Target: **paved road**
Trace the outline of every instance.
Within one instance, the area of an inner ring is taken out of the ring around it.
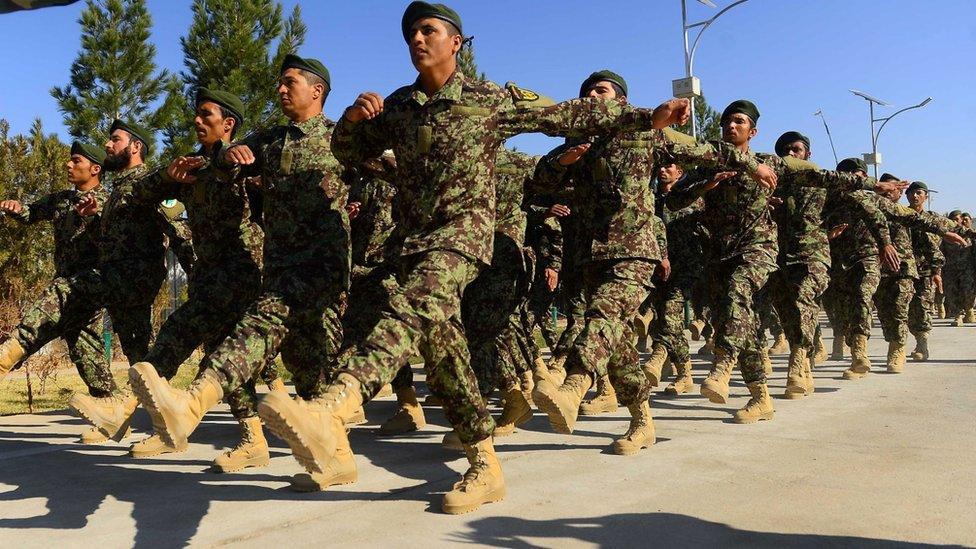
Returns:
[[[271,467],[224,476],[207,471],[218,450],[235,442],[236,426],[225,406],[208,416],[185,454],[138,461],[127,458],[124,445],[84,447],[74,442],[84,424],[64,413],[0,417],[0,546],[159,547],[233,545],[264,547],[279,545],[428,546],[475,544],[494,546],[726,545],[759,546],[886,546],[926,543],[976,546],[976,328],[944,328],[935,330],[933,361],[910,365],[903,375],[876,374],[855,382],[839,379],[844,365],[831,361],[815,372],[818,394],[802,401],[777,400],[776,420],[749,426],[730,424],[727,418],[746,401],[747,390],[738,382],[729,406],[716,406],[697,396],[652,399],[659,441],[653,448],[630,458],[604,453],[614,434],[626,430],[627,412],[582,420],[573,436],[552,434],[542,413],[516,435],[497,442],[508,484],[508,499],[456,518],[438,513],[440,497],[466,468],[462,457],[439,447],[446,423],[437,409],[427,409],[432,425],[420,433],[388,440],[375,436],[375,422],[353,430],[352,439],[361,481],[312,496],[289,492],[286,478],[299,470],[284,444],[275,440]],[[395,403],[388,398],[368,405],[368,416],[378,421],[390,415]],[[778,394],[785,383],[785,357],[777,357],[773,384]],[[876,333],[869,350],[878,364],[886,348]],[[145,430],[149,419],[142,413],[136,427]],[[704,363],[696,361],[696,378],[704,375]]]

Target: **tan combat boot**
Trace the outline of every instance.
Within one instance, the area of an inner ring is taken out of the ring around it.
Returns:
[[[713,338],[708,338],[703,346],[699,350],[697,353],[698,356],[703,356],[707,357],[710,356],[714,356],[715,351],[714,340]]]
[[[532,372],[533,384],[544,378],[548,378],[548,368],[544,359],[541,356],[536,358],[533,365]]]
[[[88,445],[95,444],[100,444],[111,439],[95,427],[91,427],[91,428],[82,433],[79,440],[80,443]],[[131,428],[124,433],[123,439],[131,436]]]
[[[539,409],[548,415],[551,426],[555,432],[563,434],[571,434],[577,419],[579,408],[584,396],[593,384],[590,374],[586,372],[574,371],[567,376],[564,383],[558,387],[545,380],[536,384],[533,394],[533,399]]]
[[[820,364],[824,362],[828,359],[828,353],[822,335],[818,332],[815,340],[813,362],[816,364]]]
[[[904,343],[893,341],[889,343],[887,357],[887,373],[902,373],[905,366],[906,356],[906,352]]]
[[[380,426],[378,433],[382,435],[396,435],[419,430],[426,425],[425,415],[418,401],[415,388],[411,386],[399,389],[396,393],[398,408],[394,415]]]
[[[937,306],[937,311],[938,315],[937,315],[939,319],[946,319],[947,317],[946,308],[944,302],[940,302]]]
[[[660,343],[653,344],[653,351],[646,362],[642,366],[645,375],[651,387],[656,387],[660,382],[662,375],[662,371],[668,359],[668,352],[665,346]]]
[[[259,417],[250,417],[239,421],[242,435],[240,443],[236,447],[221,454],[214,461],[214,466],[217,471],[225,473],[238,471],[250,467],[264,467],[270,464],[270,456],[268,444],[263,432],[261,421]]]
[[[676,377],[674,381],[665,388],[665,393],[672,395],[680,395],[694,390],[694,382],[692,376],[692,364],[689,359],[684,364],[676,365]]]
[[[189,436],[197,427],[208,410],[214,407],[223,398],[223,391],[219,383],[206,373],[192,383],[187,390],[174,389],[167,380],[159,376],[152,364],[145,362],[140,362],[131,367],[129,371],[130,384],[140,403],[150,415],[156,432],[167,445],[180,447],[186,444]],[[272,392],[267,396],[288,396],[278,392]]]
[[[357,425],[366,423],[367,419],[365,413],[364,407],[361,406],[351,411],[351,413],[347,416],[344,419],[346,425]]]
[[[845,356],[845,344],[843,336],[835,333],[832,344],[832,349],[831,353],[829,357],[830,360],[843,360]]]
[[[528,370],[519,374],[520,389],[523,395],[523,397],[530,406],[530,407],[534,407],[534,403],[531,396],[534,386],[533,372]]]
[[[334,457],[329,461],[323,472],[313,472],[296,474],[292,479],[290,489],[300,492],[312,492],[324,490],[330,486],[355,483],[358,479],[358,474],[353,453],[345,432],[343,432],[343,436],[338,440]]]
[[[431,393],[426,396],[424,401],[424,405],[429,406],[441,406],[442,404],[441,398],[432,393]]]
[[[781,333],[776,336],[773,344],[768,349],[768,355],[781,355],[790,352],[790,347],[785,335]]]
[[[809,364],[808,349],[800,346],[795,346],[791,351],[789,362],[787,384],[785,390],[784,397],[788,399],[794,399],[806,396],[811,392],[812,387],[809,386],[807,376],[810,368]]]
[[[269,384],[268,382],[268,387],[271,392],[280,392],[287,393],[287,389],[284,382],[280,377],[275,377]]]
[[[593,399],[585,400],[580,406],[579,415],[590,416],[614,412],[619,408],[619,404],[616,398],[616,394],[608,376],[602,376],[596,381],[597,393]]]
[[[976,323],[976,310],[972,309],[968,309],[965,313],[964,322],[968,324]]]
[[[654,444],[656,440],[655,429],[649,404],[646,399],[642,399],[638,404],[633,404],[627,407],[632,417],[628,431],[623,436],[612,443],[611,450],[615,455],[632,455],[638,453],[641,449],[646,448]]]
[[[751,397],[746,406],[736,412],[733,419],[735,423],[744,424],[754,423],[763,420],[773,420],[774,412],[773,404],[765,382],[754,382],[747,384]]]
[[[90,423],[104,435],[117,442],[122,440],[128,432],[133,413],[138,403],[134,396],[127,394],[119,394],[98,398],[82,393],[75,393],[70,399],[69,404],[80,416]]]
[[[916,347],[912,354],[912,359],[916,361],[925,361],[929,359],[928,338],[929,332],[921,332],[915,336],[916,338]]]
[[[441,443],[443,448],[455,451],[464,451],[463,445],[456,431],[452,430],[445,434]]]
[[[964,325],[964,315],[965,314],[961,313],[954,318],[953,322],[953,326],[958,327],[963,327]]]
[[[395,394],[391,384],[388,383],[382,386],[380,390],[374,398],[383,398],[391,396]]]
[[[533,415],[532,408],[526,400],[521,390],[517,387],[513,387],[505,392],[504,397],[504,404],[502,414],[496,422],[496,426],[493,433],[495,437],[512,435],[518,426],[530,420]]]
[[[500,464],[493,447],[491,437],[484,440],[464,447],[470,466],[463,476],[461,481],[455,484],[452,491],[444,495],[442,508],[446,514],[461,514],[477,510],[482,504],[500,501],[506,496],[506,488]]]
[[[760,346],[757,351],[758,357],[761,364],[764,372],[766,376],[772,375],[773,371],[773,366],[769,354],[767,350],[764,346]]]
[[[691,322],[688,328],[690,332],[691,338],[693,341],[697,341],[701,340],[702,333],[706,325],[704,321],[700,319],[696,319]]]
[[[4,341],[0,346],[0,380],[2,380],[20,361],[24,356],[26,351],[17,340],[11,337]]]
[[[565,365],[568,355],[565,354],[551,359],[547,366],[548,377],[551,383],[557,387],[563,384],[567,376]],[[535,383],[539,383],[537,379]]]
[[[170,445],[163,441],[159,435],[154,433],[150,436],[133,444],[130,448],[130,455],[134,458],[138,459],[173,453],[180,453],[186,451],[189,444],[185,443],[177,447]]]
[[[866,351],[867,347],[867,336],[860,334],[853,337],[851,348],[852,361],[850,367],[843,372],[843,378],[851,380],[861,378],[869,374],[871,369],[871,363]]]
[[[344,372],[339,374],[323,396],[307,401],[298,397],[291,399],[286,395],[275,393],[267,395],[258,406],[258,414],[270,430],[288,443],[297,461],[310,473],[327,473],[327,467],[332,460],[341,441],[346,440],[345,422],[363,405],[361,383],[353,376]]]
[[[727,402],[729,391],[729,384],[732,372],[735,366],[736,362],[735,358],[729,355],[724,349],[715,348],[715,356],[712,368],[708,376],[702,383],[700,387],[700,394],[709,399],[710,403],[723,404]]]

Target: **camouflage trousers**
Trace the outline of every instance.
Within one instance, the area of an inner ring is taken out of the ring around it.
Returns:
[[[954,318],[960,314],[964,314],[966,310],[973,305],[966,302],[966,297],[973,294],[974,280],[972,270],[951,268],[946,267],[943,272],[943,277],[946,313],[947,318]]]
[[[495,388],[507,389],[518,385],[516,372],[498,361],[498,348],[499,338],[508,325],[521,300],[520,290],[526,287],[523,281],[526,270],[521,247],[509,237],[495,233],[491,266],[485,269],[466,287],[461,304],[461,319],[470,354],[471,367],[475,374],[482,395],[490,394]]]
[[[684,335],[685,323],[685,310],[686,304],[693,300],[695,280],[687,280],[677,277],[675,272],[670,279],[664,283],[660,291],[652,293],[655,303],[655,319],[652,327],[654,342],[662,344],[668,351],[673,363],[683,364],[690,360],[690,353],[688,341]]]
[[[561,289],[566,311],[566,325],[561,333],[555,347],[551,349],[554,357],[563,357],[567,355],[584,326],[584,319],[586,308],[586,302],[583,288],[579,279],[580,275],[574,274],[569,282]]]
[[[872,298],[878,290],[881,279],[880,267],[877,257],[869,257],[862,260],[842,271],[840,276],[836,280],[836,287],[838,296],[836,313],[839,326],[834,326],[836,334],[839,327],[844,336],[848,346],[858,334],[870,338],[871,328]]]
[[[820,306],[819,299],[829,284],[828,266],[821,262],[804,263],[785,265],[770,276],[770,294],[786,337],[792,346],[797,346],[812,350],[816,335]]]
[[[913,280],[914,294],[909,305],[907,326],[910,333],[916,336],[923,333],[929,333],[932,329],[932,311],[935,301],[935,286],[933,282],[931,274],[925,274]]]
[[[583,296],[585,301],[585,310],[582,330],[573,342],[566,359],[566,371],[585,371],[597,378],[609,375],[619,401],[626,406],[648,398],[650,388],[639,362],[639,357],[635,344],[635,334],[631,322],[639,307],[651,289],[651,279],[655,266],[650,260],[615,260],[592,261],[584,265],[582,275]]]
[[[356,353],[341,364],[340,371],[354,375],[362,384],[364,402],[370,399],[419,353],[424,358],[427,384],[432,393],[441,398],[445,415],[464,443],[473,443],[490,437],[494,429],[494,422],[478,389],[478,383],[470,364],[470,356],[460,317],[462,296],[466,288],[477,276],[480,265],[475,261],[453,251],[435,250],[399,258],[395,263],[394,275],[390,280],[392,292],[379,320],[357,349]],[[350,308],[357,307],[356,302],[350,302]]]
[[[154,344],[145,357],[145,361],[151,363],[162,377],[169,379],[175,376],[181,364],[188,359],[196,348],[203,345],[205,360],[218,348],[260,293],[261,287],[261,274],[258,265],[252,262],[241,262],[237,264],[214,266],[198,264],[189,280],[188,299],[167,318],[157,334]],[[254,379],[248,379],[239,387],[230,392],[226,399],[235,418],[242,419],[256,416],[257,397]],[[262,370],[262,375],[269,383],[278,374],[275,368],[269,367]]]
[[[551,309],[555,303],[557,295],[557,291],[549,291],[543,268],[538,268],[536,272],[529,291],[528,299],[524,307],[525,311],[526,331],[531,335],[538,326],[546,345],[553,350],[558,343],[559,339],[555,323],[551,321]]]
[[[340,319],[344,285],[340,275],[305,265],[265,270],[263,284],[259,297],[248,306],[244,314],[216,349],[204,358],[200,368],[201,374],[206,371],[215,371],[226,395],[230,395],[253,379],[271,365],[280,351],[283,364],[291,373],[297,394],[306,400],[319,396],[332,376],[329,371],[334,364],[342,337]]]
[[[905,344],[907,337],[907,327],[909,306],[914,295],[914,278],[902,276],[883,276],[881,280],[874,298],[885,341]]]
[[[760,320],[755,305],[755,297],[766,283],[770,274],[776,267],[773,254],[766,250],[754,250],[732,258],[720,261],[714,265],[715,272],[709,273],[709,301],[711,308],[712,324],[715,331],[715,346],[722,349],[733,359],[738,359],[743,378],[748,383],[766,381],[759,353],[758,335]]]

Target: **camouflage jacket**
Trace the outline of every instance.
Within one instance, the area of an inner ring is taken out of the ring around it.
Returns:
[[[659,205],[660,216],[666,222],[668,249],[668,255],[672,268],[672,277],[687,279],[698,279],[703,263],[704,246],[708,239],[708,235],[703,222],[702,213],[704,206],[704,201],[700,198],[683,208],[673,211],[663,205],[667,202],[669,193],[658,193],[657,198]]]
[[[946,260],[940,246],[942,239],[937,235],[913,227],[910,232],[913,253],[916,259],[919,276],[923,277],[936,275],[941,273]]]
[[[101,231],[99,242],[99,258],[101,266],[117,263],[135,261],[162,265],[163,255],[165,250],[164,233],[167,221],[164,215],[160,212],[158,203],[150,203],[140,200],[135,193],[135,188],[141,185],[141,180],[152,175],[144,164],[119,172],[110,182],[111,194],[102,208]]]
[[[527,216],[526,245],[532,248],[537,261],[537,270],[549,268],[559,272],[562,267],[563,241],[562,228],[560,224],[555,218],[546,216],[548,208],[540,206],[531,206]]]
[[[79,215],[74,208],[83,197],[90,195],[95,196],[100,208],[107,202],[108,192],[100,185],[82,193],[74,189],[64,190],[47,195],[32,203],[23,206],[22,213],[10,216],[20,222],[30,225],[51,220],[54,240],[54,260],[55,276],[62,277],[87,269],[96,267],[98,263],[98,243],[101,215],[100,211],[94,215],[86,217]]]
[[[278,126],[249,135],[239,142],[248,146],[255,155],[255,162],[244,170],[243,177],[260,176],[263,207],[264,249],[265,270],[297,268],[310,269],[336,276],[338,281],[348,284],[350,271],[350,224],[346,210],[348,189],[343,179],[344,171],[331,151],[331,139],[335,124],[323,116],[316,116],[304,122]]]
[[[251,220],[251,211],[244,181],[239,178],[230,181],[224,180],[222,171],[213,168],[212,160],[225,149],[219,146],[209,157],[203,149],[199,150],[196,155],[207,158],[207,163],[196,172],[196,182],[183,184],[170,180],[164,167],[138,182],[135,188],[137,197],[149,204],[157,204],[166,200],[179,200],[186,209],[187,223],[197,260],[207,268],[218,268],[226,264],[253,263],[261,266],[263,232],[259,226]],[[177,233],[178,238],[185,241],[187,234]]]
[[[962,246],[946,241],[941,242],[941,250],[945,258],[944,271],[967,272],[971,272],[974,270],[972,250],[972,240],[967,238],[967,242],[969,242],[969,246]]]
[[[539,157],[535,157],[501,147],[498,151],[495,168],[496,178],[496,208],[495,233],[505,235],[520,246],[524,244],[527,223],[526,214],[521,208],[524,198],[526,188],[532,186],[530,181],[534,174]]]
[[[441,88],[429,98],[417,82],[396,91],[385,100],[383,112],[375,118],[354,124],[343,118],[332,137],[336,158],[351,167],[389,148],[393,148],[398,164],[397,184],[400,201],[397,231],[403,233],[401,254],[406,255],[436,249],[452,250],[489,265],[492,255],[496,205],[495,166],[498,150],[505,139],[518,134],[536,132],[574,137],[613,132],[648,130],[652,127],[652,111],[633,107],[622,102],[579,99],[544,108],[519,108],[518,87],[507,92],[489,81],[470,81],[456,71]]]
[[[360,204],[358,215],[351,222],[351,237],[353,270],[356,275],[363,274],[382,263],[387,256],[389,246],[387,242],[396,225],[394,217],[397,188],[392,182],[395,175],[395,161],[391,154],[377,159],[372,159],[357,168],[358,177],[352,185],[349,194],[349,202],[356,202]]]

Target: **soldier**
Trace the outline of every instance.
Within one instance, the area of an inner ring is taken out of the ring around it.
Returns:
[[[971,240],[967,239],[967,246],[962,246],[943,241],[942,246],[942,251],[945,257],[945,264],[943,270],[943,279],[945,300],[946,318],[951,318],[955,327],[963,326],[964,317],[963,302],[965,296],[970,292],[969,288],[973,283],[973,269]],[[947,216],[961,228],[961,210],[954,210]]]
[[[70,276],[96,268],[98,256],[97,243],[101,212],[86,217],[79,214],[78,203],[87,195],[96,195],[103,204],[108,194],[101,184],[102,168],[106,155],[104,150],[76,140],[71,147],[67,173],[67,178],[73,189],[51,193],[27,205],[15,200],[0,201],[0,211],[18,222],[30,225],[51,220],[54,239],[54,279],[48,287],[47,295],[55,288],[68,287]],[[61,337],[66,341],[70,357],[92,397],[103,398],[117,393],[118,389],[105,358],[102,340],[102,315],[97,311],[86,325],[62,331]],[[21,356],[16,360],[0,364],[0,380],[10,368],[26,358],[27,341],[21,343],[17,336],[21,328],[16,328],[13,334],[4,344],[6,349],[18,344],[22,349],[7,356]],[[93,427],[81,435],[81,442],[88,444],[101,443],[108,437]]]
[[[211,164],[231,179],[260,175],[264,217],[263,281],[260,294],[203,366],[194,383],[185,391],[173,389],[151,364],[141,363],[130,369],[130,380],[141,404],[147,409],[163,442],[174,447],[184,445],[207,411],[219,401],[253,379],[281,353],[284,364],[292,373],[296,391],[301,397],[310,400],[320,395],[339,347],[341,335],[339,312],[342,294],[348,286],[350,265],[349,222],[346,210],[347,188],[340,176],[343,171],[330,150],[330,139],[334,126],[321,112],[331,86],[328,70],[320,61],[288,54],[281,65],[278,92],[282,110],[291,123],[259,131],[224,149]],[[289,399],[283,390],[270,393]]]
[[[913,360],[925,360],[929,359],[928,336],[932,328],[932,312],[936,291],[941,292],[943,282],[942,273],[945,257],[940,248],[941,239],[940,237],[913,227],[911,233],[912,250],[917,262],[918,276],[914,282],[914,295],[909,306],[908,327],[910,333],[916,338],[916,347],[912,353]],[[918,212],[923,212],[929,191],[927,185],[920,181],[915,181],[908,187],[907,196],[909,207]]]
[[[528,299],[525,305],[525,329],[530,335],[538,327],[547,346],[552,350],[558,342],[558,335],[550,318],[550,312],[555,303],[562,270],[563,240],[562,230],[558,219],[570,215],[571,211],[567,205],[555,202],[555,197],[538,204],[528,206],[526,244],[532,249],[536,262]],[[542,357],[533,341],[535,363],[537,367]]]
[[[971,275],[968,284],[964,285],[965,291],[962,298],[962,306],[964,315],[963,322],[967,324],[976,323],[976,290],[976,246],[970,247],[971,253],[969,261]],[[967,231],[972,229],[972,216],[967,212],[961,213],[961,225]]]

